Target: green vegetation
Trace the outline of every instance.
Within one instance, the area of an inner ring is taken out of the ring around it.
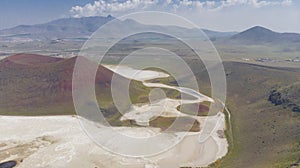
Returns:
[[[216,114],[209,114],[208,115],[209,111],[210,102],[204,102],[200,103],[186,104],[181,105],[177,107],[177,110],[182,112],[183,113],[191,115],[203,116],[214,115]],[[199,111],[194,111],[197,110]]]
[[[242,63],[225,62],[225,67],[227,75],[228,89],[227,106],[231,113],[232,134],[233,138],[231,142],[230,129],[225,132],[230,145],[228,154],[222,159],[209,167],[239,168],[240,167],[261,168],[272,167],[289,167],[300,159],[300,152],[299,137],[300,115],[291,111],[278,106],[275,106],[267,100],[270,93],[275,87],[288,87],[292,84],[298,82],[300,78],[300,69],[267,67]],[[299,101],[299,97],[294,97],[293,101]]]
[[[150,121],[150,126],[154,127],[158,127],[162,129],[162,131],[169,132],[178,132],[182,131],[199,132],[200,130],[200,123],[196,120],[192,118],[188,117],[158,117]],[[176,126],[172,127],[172,125],[175,121],[176,119]]]

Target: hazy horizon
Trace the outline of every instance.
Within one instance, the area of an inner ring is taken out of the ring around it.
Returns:
[[[262,27],[270,30],[275,32],[282,33],[296,33],[300,34],[300,30],[299,32],[287,31],[277,31],[266,26],[262,25],[251,25],[253,26],[246,27],[239,30],[227,30],[229,31],[224,30],[212,29],[205,27],[198,27],[204,30],[214,31],[219,32],[225,32],[223,33],[230,32],[234,32],[239,33],[255,27]],[[0,31],[3,30],[10,29],[15,27],[24,25],[29,26],[27,25],[32,26],[40,24],[45,24],[50,22],[53,21],[61,19],[66,19],[77,18],[75,17],[69,16],[71,17],[66,17],[58,18],[42,22],[38,23],[26,24],[21,24],[10,27],[0,29]],[[136,19],[132,19],[139,23],[147,25],[154,25],[169,26],[174,26],[172,25],[158,24],[152,23],[154,24],[149,24],[149,22],[145,23],[144,23],[140,20]],[[106,17],[109,15],[106,16],[85,16],[79,18],[88,17]],[[110,14],[112,17],[116,17]],[[180,26],[178,27],[184,27],[186,26]],[[176,26],[177,26],[179,25],[174,24]],[[191,27],[186,27],[188,28],[190,28]]]
[[[0,22],[0,30],[14,27],[20,25],[28,25],[39,24],[62,18],[77,17],[102,16],[110,15],[117,17],[125,15],[133,12],[152,11],[156,11],[169,12],[183,17],[191,21],[200,27],[204,29],[226,32],[230,32],[235,31],[240,32],[254,26],[262,26],[277,32],[291,32],[300,33],[300,13],[299,9],[300,5],[300,1],[288,0],[238,0],[234,1],[228,0],[216,0],[212,1],[204,0],[170,0],[166,1],[158,0],[120,0],[116,1],[92,0],[64,1],[55,0],[49,1],[43,0],[39,1],[29,0],[25,1],[11,0],[4,0],[0,2],[0,14],[6,17],[1,17]]]

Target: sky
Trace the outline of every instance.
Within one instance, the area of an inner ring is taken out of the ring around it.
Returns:
[[[44,23],[56,19],[70,17],[106,16],[110,14],[116,17],[124,15],[132,12],[151,11],[160,11],[173,13],[184,17],[203,28],[220,31],[241,31],[256,25],[263,26],[279,32],[296,32],[300,33],[300,1],[292,0],[0,0],[0,29],[9,28],[19,25]]]

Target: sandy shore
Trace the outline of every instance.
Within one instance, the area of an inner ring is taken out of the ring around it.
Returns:
[[[161,133],[160,129],[148,127],[142,128],[118,127],[111,128],[100,125],[76,116],[54,116],[32,117],[0,116],[0,163],[11,160],[17,161],[20,168],[36,167],[47,168],[80,168],[84,167],[99,168],[159,168],[202,167],[207,166],[226,155],[228,148],[228,144],[224,135],[225,125],[225,116],[221,111],[217,115],[208,117],[190,116],[198,120],[200,124],[200,132],[189,132]],[[183,116],[187,116],[176,109],[177,105],[206,101],[214,102],[211,98],[201,94],[189,88],[175,87],[157,83],[146,83],[145,80],[161,77],[167,77],[168,75],[160,72],[150,71],[142,71],[127,67],[121,67],[117,70],[114,70],[112,66],[108,67],[116,72],[120,71],[126,77],[142,81],[146,87],[153,87],[174,89],[195,97],[195,100],[176,100],[166,98],[152,104],[140,106],[133,106],[133,110],[124,115],[124,119],[132,119],[142,123],[148,123],[150,118],[160,116],[170,117]],[[128,157],[115,154],[106,150],[92,141],[83,129],[83,128],[93,132],[93,138],[115,152],[141,154],[139,157]],[[155,155],[145,155],[149,152],[155,153],[157,148],[160,151]],[[138,138],[145,138],[146,140],[141,143]],[[157,138],[152,141],[151,137],[160,136]],[[116,130],[119,134],[112,133]]]
[[[119,74],[127,78],[136,80],[141,81],[149,80],[151,79],[158,78],[162,78],[169,77],[169,75],[165,73],[162,72],[158,72],[149,70],[138,70],[127,66],[123,66],[107,65],[102,65],[105,67],[113,71],[114,72]]]
[[[227,143],[226,139],[218,134],[218,130],[224,130],[224,124],[219,124],[211,136],[203,143],[198,142],[199,134],[191,133],[172,149],[164,153],[148,158],[132,158],[115,155],[104,150],[89,139],[82,129],[77,118],[70,116],[25,117],[18,117],[0,116],[0,152],[0,162],[11,160],[18,160],[18,167],[22,168],[35,167],[65,167],[76,168],[87,167],[110,168],[147,168],[158,166],[159,168],[170,167],[177,167],[187,165],[205,166],[213,162],[217,159],[225,155],[227,151]],[[125,131],[137,131],[136,134],[145,132],[147,130],[138,129],[134,130],[126,127],[119,129]],[[210,119],[215,120],[220,118],[224,119],[223,114],[218,117],[214,116]]]

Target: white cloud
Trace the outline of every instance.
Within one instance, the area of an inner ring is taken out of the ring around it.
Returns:
[[[293,0],[284,0],[280,3],[283,5],[284,5],[288,6],[292,4]]]
[[[189,11],[193,10],[195,12],[199,12],[205,10],[213,11],[236,6],[249,6],[255,8],[261,8],[267,6],[286,6],[291,5],[293,0],[224,0],[218,1],[208,0],[204,1],[196,0],[124,0],[120,1],[116,0],[104,1],[106,0],[97,0],[93,3],[89,3],[83,6],[76,6],[72,7],[70,11],[73,17],[93,16],[102,15],[106,15],[111,14],[117,16],[124,13],[140,11],[147,10],[157,10],[176,13],[182,11]]]
[[[152,5],[157,3],[157,1],[155,0],[127,0],[122,2],[114,1],[108,2],[103,0],[99,0],[92,3],[94,4],[89,3],[82,7],[83,6],[75,6],[70,9],[72,10],[70,10],[74,17],[90,16],[101,15],[111,14],[129,11],[129,10],[140,9],[145,9],[151,6]]]
[[[279,0],[275,1],[269,0],[222,0],[221,3],[216,9],[222,9],[227,7],[236,6],[250,6],[255,8],[259,8],[267,6],[286,6],[291,5],[293,0]]]

